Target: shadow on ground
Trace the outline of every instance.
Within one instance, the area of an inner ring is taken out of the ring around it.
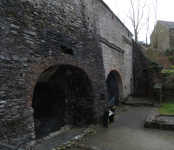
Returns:
[[[70,140],[71,139],[77,135],[82,133],[82,131],[86,128],[80,128],[76,127],[76,128],[66,131],[63,133],[55,137],[49,139],[35,146],[35,150],[50,150],[52,148],[58,147],[63,143]]]

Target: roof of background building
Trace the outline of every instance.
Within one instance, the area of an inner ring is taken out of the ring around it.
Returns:
[[[159,20],[162,24],[169,28],[174,28],[174,22],[169,21],[165,21]]]

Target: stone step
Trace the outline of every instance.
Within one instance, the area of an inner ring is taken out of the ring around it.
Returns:
[[[166,95],[168,96],[163,96],[166,97],[174,97],[174,95]]]
[[[172,97],[165,97],[167,98],[162,98],[163,100],[168,99],[173,99],[174,101],[174,98]]]
[[[149,107],[153,107],[153,103],[134,103],[126,102],[122,102],[120,103],[124,105],[135,106],[142,106],[145,107],[143,106]]]
[[[174,100],[174,96],[166,96],[168,97],[163,97],[163,99],[168,98],[173,98]]]

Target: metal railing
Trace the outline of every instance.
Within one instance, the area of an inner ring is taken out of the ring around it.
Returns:
[[[18,147],[20,146],[20,145],[16,147],[12,146],[2,143],[0,143],[0,150],[24,150]]]

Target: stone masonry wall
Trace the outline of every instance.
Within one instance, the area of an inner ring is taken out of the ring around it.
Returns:
[[[133,94],[136,96],[153,96],[153,89],[154,83],[152,81],[151,74],[148,68],[148,64],[146,58],[143,54],[141,46],[139,45],[135,42],[133,42],[133,80],[134,78],[133,83],[134,90]]]
[[[94,112],[95,123],[101,121],[104,110],[108,108],[107,90],[106,88],[105,75],[109,67],[116,66],[122,74],[125,88],[125,96],[129,94],[130,90],[131,64],[132,59],[131,54],[131,37],[126,37],[129,32],[124,26],[113,17],[111,12],[102,1],[76,0],[72,1],[66,0],[55,0],[0,0],[0,76],[1,80],[0,93],[0,141],[6,143],[16,146],[22,143],[26,149],[35,144],[35,140],[33,114],[33,110],[31,105],[32,99],[32,93],[38,78],[42,72],[53,65],[68,64],[76,66],[83,69],[88,75],[93,87],[94,97]],[[62,47],[66,47],[66,49],[71,49],[72,54],[68,54],[62,50]],[[105,41],[109,41],[109,44],[100,44],[101,36]],[[112,52],[115,57],[110,58]],[[102,27],[105,31],[100,31]],[[106,97],[101,99],[101,95]]]
[[[172,86],[164,85],[162,87],[162,101],[174,101],[174,92],[173,94],[174,88],[172,84]]]
[[[102,50],[104,65],[106,75],[108,71],[111,71],[110,68],[114,68],[118,70],[119,70],[120,75],[123,80],[123,98],[128,96],[131,92],[131,88],[132,68],[132,35],[128,29],[122,24],[118,18],[114,15],[112,11],[108,11],[108,7],[107,7],[100,1],[96,1],[94,13],[98,16],[98,20],[97,24],[101,38],[102,38],[101,42]]]
[[[154,48],[161,49],[165,49],[170,47],[169,31],[169,28],[168,28],[161,23],[162,22],[157,21],[157,22],[156,26],[155,26],[150,38],[151,40],[151,44]],[[153,44],[157,43],[157,47],[155,47],[155,45]]]
[[[93,86],[95,102],[95,113],[94,115],[96,123],[100,121],[103,113],[107,106],[107,94],[105,82],[105,75],[102,58],[102,53],[99,41],[99,36],[96,29],[95,20],[88,20],[88,18],[95,18],[94,14],[85,15],[84,11],[86,7],[82,1],[47,1],[49,0],[37,1],[4,0],[0,2],[0,41],[1,85],[1,95],[0,126],[1,124],[0,133],[0,141],[8,143],[13,145],[17,145],[31,141],[35,139],[34,130],[33,111],[31,108],[30,97],[28,97],[28,92],[34,91],[34,86],[40,74],[38,72],[42,73],[47,67],[58,64],[65,64],[69,63],[87,70],[87,74],[90,75]],[[61,45],[65,46],[73,50],[73,55],[65,54],[61,51]],[[101,94],[105,94],[106,100],[101,102]],[[50,61],[42,61],[43,58],[47,58]],[[52,59],[49,59],[50,53],[51,52]],[[30,79],[28,78],[28,74],[30,74]]]

